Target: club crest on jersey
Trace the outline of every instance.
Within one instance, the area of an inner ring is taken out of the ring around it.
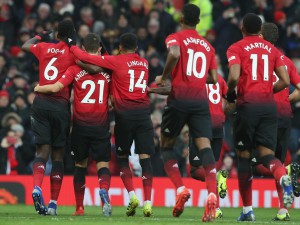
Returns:
[[[243,48],[247,51],[249,51],[256,48],[259,48],[267,50],[270,54],[271,52],[271,47],[270,47],[267,45],[263,43],[259,42],[255,42],[255,43],[248,45],[245,47]]]

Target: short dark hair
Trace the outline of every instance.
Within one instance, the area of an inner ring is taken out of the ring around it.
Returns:
[[[125,33],[120,36],[120,45],[126,50],[135,50],[137,47],[137,36],[135,34],[131,33]]]
[[[279,33],[277,25],[273,23],[263,23],[261,32],[263,36],[263,38],[267,41],[268,41],[273,44],[275,44],[277,41],[279,37]]]
[[[68,19],[64,20],[63,20],[59,22],[57,30],[58,32],[57,37],[61,39],[62,38],[67,38],[71,36],[72,32],[76,31],[75,30],[74,25],[72,21]]]
[[[83,45],[86,51],[92,53],[96,53],[98,50],[100,46],[100,38],[97,34],[93,33],[89,33],[83,40]]]
[[[258,34],[261,29],[262,23],[262,21],[260,17],[253,13],[249,13],[245,15],[243,19],[243,26],[245,31],[249,34]]]
[[[183,7],[182,11],[183,19],[183,23],[186,25],[191,26],[195,26],[199,23],[200,19],[200,8],[197,6],[193,4],[185,4]]]

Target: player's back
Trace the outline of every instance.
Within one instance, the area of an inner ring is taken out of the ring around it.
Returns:
[[[69,52],[69,48],[67,44],[63,42],[56,43],[39,43],[31,46],[30,51],[38,58],[39,62],[39,84],[42,85],[53,84],[60,79],[63,74],[70,66],[74,64],[74,56]],[[59,92],[55,94],[51,95],[38,94],[35,100],[40,102],[46,108],[52,104],[52,108],[58,102],[64,104],[68,102],[70,95],[70,91],[68,87],[66,87]]]
[[[209,106],[211,117],[213,127],[222,127],[224,122],[225,122],[225,115],[223,109],[223,98],[226,96],[228,88],[226,83],[224,79],[218,74],[218,80],[216,84],[206,84],[209,102]]]
[[[73,65],[70,69],[74,75],[74,83],[73,81],[74,89],[74,94],[73,117],[73,121],[79,125],[88,126],[107,126],[109,121],[108,120],[108,103],[109,95],[110,81],[111,77],[108,73],[102,72],[98,74],[91,75],[77,65]]]
[[[281,117],[288,117],[286,118],[292,117],[292,111],[289,99],[289,94],[290,88],[288,87],[279,92],[274,94],[274,98],[276,103],[278,114]],[[299,76],[296,68],[292,61],[287,57],[283,55],[280,57],[282,58],[288,73],[290,80],[291,84],[295,86],[298,83],[300,83],[300,76]],[[273,76],[273,81],[274,85],[278,80],[278,78],[274,71]]]
[[[125,117],[133,119],[137,119],[141,118],[148,117],[150,112],[150,103],[149,98],[147,94],[148,72],[148,61],[136,54],[122,54],[117,56],[107,56],[110,57],[114,57],[115,65],[115,69],[112,75],[112,93],[114,100],[114,104],[115,110],[117,114],[121,114]]]
[[[184,102],[188,102],[190,101],[197,104],[201,101],[207,101],[207,95],[205,86],[206,82],[207,75],[210,69],[216,69],[217,67],[215,61],[215,52],[214,48],[210,45],[208,41],[199,35],[196,30],[190,29],[192,30],[185,30],[172,34],[167,37],[166,42],[168,48],[174,45],[180,47],[180,57],[176,65],[172,71],[171,75],[172,83],[172,90],[169,98],[169,102],[175,101]]]
[[[276,67],[281,66],[280,61],[280,54],[276,48],[270,43],[264,40],[257,35],[255,36],[246,36],[240,41],[234,44],[229,48],[227,53],[228,59],[229,64],[233,64],[238,61],[241,66],[241,72],[239,80],[237,87],[238,97],[238,104],[259,104],[272,103],[274,102],[273,91],[273,72]]]

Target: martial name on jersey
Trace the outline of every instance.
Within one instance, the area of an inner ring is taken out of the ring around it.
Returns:
[[[245,50],[249,52],[251,50],[257,48],[265,49],[266,50],[270,53],[271,53],[271,49],[273,49],[266,44],[260,42],[256,42],[254,43],[252,45],[252,43],[248,45],[245,47],[244,48]]]

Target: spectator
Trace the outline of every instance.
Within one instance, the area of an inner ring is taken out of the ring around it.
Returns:
[[[14,99],[12,102],[10,108],[12,109],[9,111],[17,113],[21,118],[22,119],[22,123],[24,127],[29,129],[30,127],[30,112],[29,108],[27,104],[26,97],[24,94],[25,93],[20,93],[16,95],[15,95]]]
[[[0,159],[3,164],[1,167],[5,167],[0,169],[0,173],[4,173],[5,168],[5,174],[31,174],[30,163],[34,158],[34,152],[32,147],[26,145],[23,141],[24,132],[24,128],[19,124],[14,124],[8,132],[6,136],[2,139],[0,151],[1,159]]]
[[[10,97],[8,92],[4,90],[1,90],[0,93],[0,120],[1,122],[5,114],[8,114],[6,113],[10,112],[10,108],[8,107],[10,102]],[[1,125],[0,127],[1,129]]]
[[[45,23],[46,21],[50,19],[50,11],[51,13],[50,9],[51,10],[49,5],[46,3],[41,3],[38,8],[37,12],[38,14],[38,18],[39,22]]]

